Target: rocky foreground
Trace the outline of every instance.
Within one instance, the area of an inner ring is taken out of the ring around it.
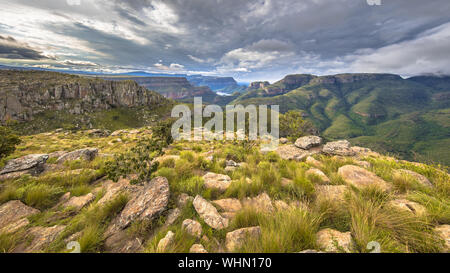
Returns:
[[[116,182],[106,179],[102,166],[112,155],[132,146],[135,140],[151,133],[147,128],[130,131],[122,130],[111,133],[100,130],[72,133],[60,130],[30,137],[2,167],[0,173],[0,252],[71,252],[66,246],[73,241],[79,243],[83,252],[190,252],[194,253],[225,252],[370,252],[370,243],[380,244],[381,252],[445,252],[450,250],[450,179],[446,171],[428,165],[397,160],[360,147],[353,147],[346,140],[324,143],[320,136],[303,137],[292,143],[283,138],[276,152],[260,153],[257,146],[249,147],[242,143],[221,142],[175,143],[165,150],[165,154],[155,160],[160,164],[152,180],[142,184],[132,184],[132,173]]]

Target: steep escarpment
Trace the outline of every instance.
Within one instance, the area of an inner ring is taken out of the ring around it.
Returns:
[[[194,86],[184,77],[102,77],[102,78],[115,81],[126,80],[131,80],[137,82],[139,85],[151,90],[155,91],[167,98],[178,100],[192,99],[194,97],[202,97],[204,101],[211,102],[215,99],[218,95],[214,92],[207,86]]]
[[[0,121],[12,120],[23,121],[30,121],[36,115],[46,111],[66,111],[72,114],[80,114],[106,110],[118,107],[156,107],[168,103],[164,97],[139,85],[133,81],[109,81],[51,72],[31,71],[17,71],[5,70],[0,72]]]
[[[215,92],[231,94],[235,92],[240,92],[244,91],[246,87],[238,84],[234,78],[230,77],[219,77],[209,76],[193,75],[187,77],[190,83],[195,86],[206,86]]]
[[[287,76],[282,80],[270,85],[254,83],[253,87],[260,87],[249,91],[233,101],[234,104],[279,105],[282,112],[293,110],[302,110],[321,132],[324,136],[330,139],[346,138],[359,145],[375,149],[382,152],[391,152],[408,159],[425,160],[431,160],[444,163],[450,162],[449,152],[442,152],[442,147],[449,145],[450,82],[449,77],[432,77],[426,76],[404,79],[397,75],[387,74],[370,74],[342,74],[326,76],[296,75]]]

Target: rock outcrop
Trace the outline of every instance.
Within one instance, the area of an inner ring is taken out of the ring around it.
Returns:
[[[242,228],[228,233],[226,235],[226,239],[225,246],[226,244],[226,249],[230,252],[234,251],[241,247],[246,240],[259,238],[261,235],[261,229],[258,225],[257,227]]]
[[[316,242],[318,246],[327,252],[352,252],[353,248],[353,242],[352,237],[350,232],[345,232],[345,233],[335,230],[327,228],[322,230],[317,233],[317,240]]]
[[[208,251],[202,246],[204,245],[199,244],[195,244],[190,248],[189,253],[208,253]]]
[[[204,182],[204,186],[209,189],[216,189],[221,191],[225,191],[230,185],[231,183],[231,179],[228,175],[218,174],[210,172],[209,172],[203,176]]]
[[[60,111],[65,110],[72,114],[80,114],[84,113],[110,109],[116,107],[134,107],[145,106],[154,107],[168,102],[163,96],[138,85],[135,81],[110,81],[53,72],[35,71],[20,71],[0,70],[0,121],[11,119],[19,121],[28,121],[32,120],[34,116],[45,111]]]
[[[157,252],[165,252],[170,244],[172,244],[174,240],[175,236],[175,235],[172,231],[168,231],[165,237],[160,240],[157,246]]]
[[[225,218],[220,215],[215,207],[203,198],[201,196],[197,195],[194,200],[193,203],[195,209],[200,216],[205,222],[207,224],[211,227],[218,230],[226,228],[229,224],[229,219]]]
[[[66,227],[61,225],[56,225],[51,227],[42,227],[40,226],[31,228],[27,234],[30,238],[33,238],[30,244],[23,252],[37,252],[41,250],[47,246],[56,239],[56,238]]]
[[[248,197],[244,200],[243,201],[243,206],[245,207],[249,207],[258,211],[269,212],[275,211],[271,200],[267,193],[263,193],[253,198]]]
[[[13,232],[24,226],[25,226],[30,222],[25,218],[31,216],[40,212],[40,211],[31,207],[27,206],[18,200],[12,200],[0,206],[0,233],[4,232],[7,233]]]
[[[166,178],[162,177],[156,177],[144,185],[127,204],[108,229],[107,234],[111,234],[117,231],[125,228],[135,220],[147,220],[151,221],[161,214],[167,207],[170,193],[169,188],[169,184]]]
[[[352,156],[356,155],[356,153],[351,147],[350,143],[346,140],[339,140],[341,141],[330,142],[326,143],[322,149],[323,153],[331,155],[348,156]]]
[[[342,178],[345,182],[356,187],[360,189],[369,187],[374,186],[378,187],[383,190],[387,190],[391,189],[391,185],[371,172],[364,169],[360,167],[352,165],[346,165],[339,168],[338,173]]]
[[[322,142],[322,138],[317,136],[306,136],[304,137],[298,138],[295,143],[295,146],[302,149],[307,150],[313,147],[320,146]]]
[[[0,180],[8,179],[12,178],[16,178],[24,174],[30,174],[35,175],[41,173],[44,169],[44,165],[49,157],[49,155],[45,154],[33,154],[25,156],[16,159],[10,160],[6,163],[5,167],[0,171]]]
[[[60,164],[64,163],[66,161],[83,159],[81,160],[92,161],[98,154],[98,149],[96,148],[84,148],[86,149],[81,149],[71,152],[67,153],[63,155],[57,159],[57,163]]]
[[[435,232],[439,235],[440,235],[444,242],[445,251],[450,252],[450,225],[440,225],[435,228]]]
[[[404,169],[394,170],[394,175],[405,176],[408,178],[409,178],[416,181],[425,187],[433,187],[433,184],[424,176],[413,171],[408,170]]]
[[[415,202],[405,199],[398,199],[387,202],[389,203],[387,204],[394,208],[402,211],[412,213],[419,216],[424,216],[427,212],[425,207]]]
[[[182,229],[186,231],[186,233],[190,234],[190,235],[195,237],[200,238],[202,234],[202,227],[200,223],[194,220],[190,219],[187,219],[183,221],[182,225]]]

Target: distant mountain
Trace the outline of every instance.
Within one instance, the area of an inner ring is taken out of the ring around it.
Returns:
[[[387,74],[342,74],[327,76],[301,75],[290,75],[279,81],[270,85],[258,83],[252,84],[247,93],[240,96],[231,103],[236,104],[256,104],[279,105],[282,112],[295,109],[303,110],[310,120],[321,130],[323,135],[329,139],[349,138],[355,144],[376,149],[385,152],[390,152],[398,154],[408,159],[427,159],[450,164],[450,155],[446,147],[450,147],[450,77],[443,77],[423,76],[404,79],[397,75]]]
[[[217,77],[196,75],[186,77],[190,83],[196,86],[208,86],[212,90],[217,93],[222,93],[231,94],[237,92],[242,92],[246,90],[246,86],[240,85],[236,82],[234,78],[230,77]]]
[[[245,91],[247,86],[238,83],[231,77],[218,77],[198,75],[177,74],[163,73],[150,73],[142,71],[136,71],[124,73],[107,73],[86,71],[72,70],[63,70],[53,69],[34,67],[15,67],[0,65],[0,69],[15,70],[22,70],[26,71],[30,70],[45,71],[50,71],[70,74],[83,75],[89,75],[103,77],[160,77],[181,78],[185,78],[189,81],[192,86],[201,87],[207,86],[213,91],[217,93],[222,93],[231,94],[235,92],[241,92]]]
[[[153,90],[166,97],[172,99],[187,102],[192,102],[194,97],[202,97],[203,102],[224,105],[236,98],[237,97],[229,97],[221,96],[212,91],[208,86],[194,86],[184,77],[148,77],[138,76],[134,77],[130,76],[101,76],[102,79],[118,81],[129,80],[136,81],[139,85],[151,90]]]

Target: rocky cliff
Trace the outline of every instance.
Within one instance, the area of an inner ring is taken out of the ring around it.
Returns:
[[[49,110],[55,111],[66,110],[72,114],[79,114],[101,110],[105,110],[117,107],[132,107],[147,106],[151,107],[167,103],[168,101],[162,96],[139,85],[133,81],[110,81],[83,77],[52,72],[34,71],[20,71],[4,70],[0,72],[0,121],[11,119],[19,121],[28,121],[32,119],[34,115]]]
[[[205,86],[194,86],[184,77],[102,77],[102,78],[115,81],[122,80],[132,80],[136,82],[140,85],[148,89],[153,90],[157,92],[167,98],[178,100],[181,100],[198,96],[206,98],[215,97],[216,95],[209,87]]]
[[[227,89],[239,88],[239,86],[235,80],[231,77],[223,77],[201,76],[197,76],[193,75],[195,76],[189,76],[188,79],[191,84],[197,86],[208,86],[211,90],[216,91],[221,91]]]

